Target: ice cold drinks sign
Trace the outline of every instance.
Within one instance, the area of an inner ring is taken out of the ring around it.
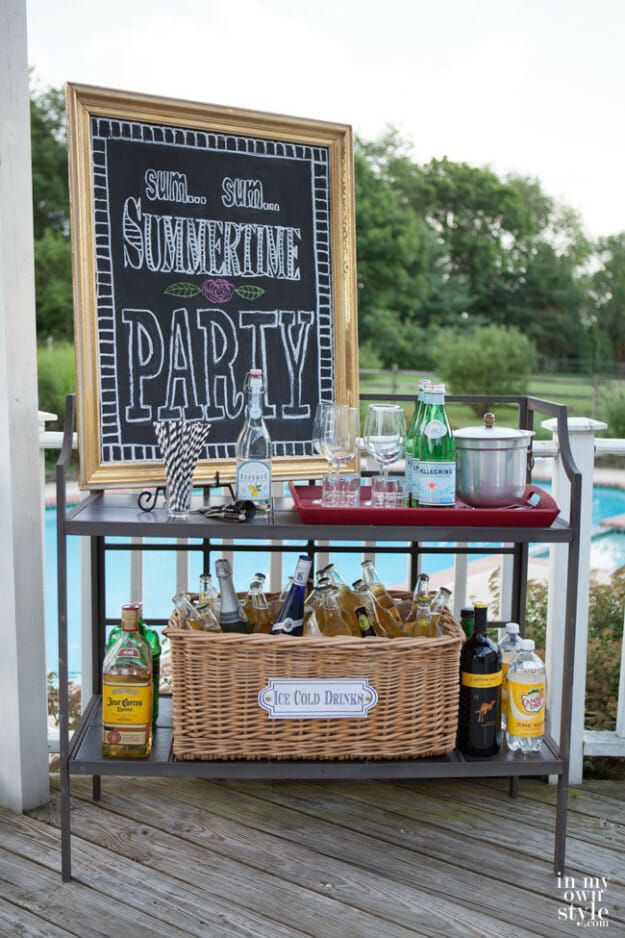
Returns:
[[[90,176],[93,189],[93,245],[95,249],[95,304],[94,373],[98,386],[98,459],[101,466],[160,461],[152,422],[164,419],[209,420],[212,427],[203,458],[223,461],[235,458],[234,446],[244,418],[243,378],[251,367],[261,368],[266,376],[264,413],[277,458],[312,458],[312,424],[317,401],[349,397],[344,367],[337,369],[346,335],[344,307],[342,330],[337,330],[337,296],[344,297],[345,255],[337,271],[333,223],[337,164],[330,138],[326,146],[289,135],[246,132],[203,130],[179,122],[115,118],[95,105],[88,115]]]

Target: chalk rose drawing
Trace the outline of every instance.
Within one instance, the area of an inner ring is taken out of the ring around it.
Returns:
[[[220,278],[216,279],[210,279],[204,280],[201,286],[202,292],[208,301],[219,303],[226,303],[231,300],[235,289],[234,285],[225,279]]]

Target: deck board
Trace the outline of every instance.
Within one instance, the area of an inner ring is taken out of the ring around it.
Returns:
[[[571,934],[576,925],[557,916],[563,900],[551,867],[555,789],[535,780],[522,780],[519,801],[508,800],[506,783],[500,780],[466,781],[278,783],[104,778],[102,802],[92,804],[88,779],[73,780],[73,883],[60,885],[60,841],[56,784],[51,802],[24,817],[0,812],[0,934],[34,936],[93,936],[118,934],[250,938],[366,938],[418,936],[517,938]],[[612,933],[625,933],[625,785],[596,782],[570,792],[569,875],[609,877],[606,899]]]

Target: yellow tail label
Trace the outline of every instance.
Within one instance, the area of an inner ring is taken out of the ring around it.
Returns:
[[[462,672],[461,677],[461,682],[463,686],[475,688],[488,688],[500,686],[502,682],[502,671],[489,674],[481,675],[466,672]]]

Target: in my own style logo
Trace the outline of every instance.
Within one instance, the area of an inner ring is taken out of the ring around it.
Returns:
[[[605,898],[608,886],[608,879],[603,876],[598,877],[586,876],[582,877],[558,876],[557,883],[563,904],[558,908],[558,918],[582,928],[609,928],[609,910]]]

